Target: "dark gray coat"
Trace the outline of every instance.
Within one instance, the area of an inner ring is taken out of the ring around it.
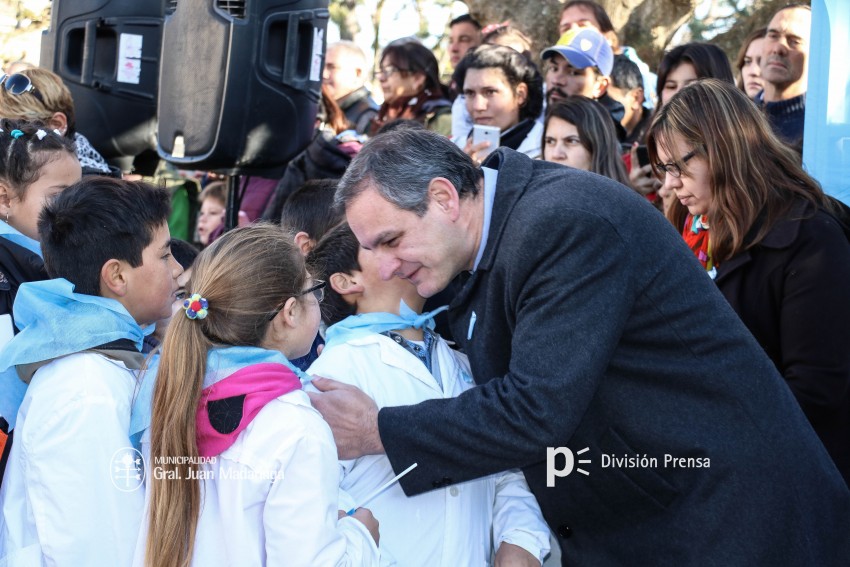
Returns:
[[[483,259],[453,303],[450,313],[455,337],[469,354],[477,387],[454,399],[426,401],[415,406],[382,409],[379,414],[379,434],[397,472],[416,461],[419,466],[401,482],[408,495],[520,466],[563,550],[564,562],[573,565],[850,565],[850,493],[782,378],[669,223],[637,194],[607,179],[499,149],[485,164],[500,171],[491,227]],[[589,475],[575,472],[546,488],[546,448],[564,446],[577,453]],[[621,457],[656,457],[656,467],[603,466],[603,454]],[[665,467],[665,456],[699,459],[707,468]],[[476,320],[468,340],[473,312]]]

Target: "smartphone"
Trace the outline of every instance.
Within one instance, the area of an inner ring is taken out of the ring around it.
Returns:
[[[473,144],[477,144],[486,141],[491,145],[477,154],[482,157],[488,155],[500,146],[500,130],[498,127],[483,125],[473,125]]]
[[[637,148],[638,165],[642,167],[650,164],[650,161],[647,146],[643,145],[639,145]]]

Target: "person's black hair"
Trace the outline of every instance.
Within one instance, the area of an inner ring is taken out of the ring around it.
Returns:
[[[76,156],[74,142],[55,132],[39,121],[15,120],[4,118],[0,121],[0,179],[19,197],[23,197],[27,188],[39,178],[45,165],[63,154]],[[16,130],[22,134],[12,135]]]
[[[142,265],[144,249],[152,242],[154,231],[167,222],[170,210],[170,198],[167,190],[144,183],[97,176],[88,176],[63,191],[43,208],[39,218],[38,227],[46,269],[51,278],[65,278],[75,285],[75,292],[91,295],[100,295],[101,269],[107,261],[114,259],[126,261],[134,268]]]
[[[519,84],[524,82],[527,86],[528,94],[526,101],[520,108],[519,120],[537,119],[542,112],[544,99],[543,88],[543,79],[538,69],[528,58],[511,48],[497,45],[482,45],[467,53],[454,76],[458,86],[462,89],[469,69],[478,69],[497,68],[501,69],[514,92]]]
[[[199,254],[200,250],[192,244],[184,240],[173,238],[171,241],[171,252],[174,258],[181,266],[185,270],[191,267]]]
[[[615,55],[613,68],[609,77],[612,86],[628,91],[638,88],[643,88],[643,78],[640,69],[637,64],[624,55]]]
[[[482,28],[481,24],[476,20],[468,13],[459,16],[455,18],[449,23],[449,28],[453,27],[458,24],[464,23],[468,23],[474,26],[479,32]]]
[[[698,79],[714,78],[734,84],[734,78],[730,62],[724,51],[715,45],[701,42],[692,42],[673,48],[664,55],[657,71],[657,86],[656,91],[660,97],[668,75],[676,68],[684,62],[690,63],[694,68]]]
[[[307,263],[311,270],[314,278],[327,281],[334,273],[343,273],[348,274],[361,269],[358,259],[360,245],[357,239],[346,222],[342,222],[330,230],[307,256]],[[350,304],[328,284],[325,288],[325,296],[321,306],[323,319],[327,325],[332,325],[356,313],[356,307]]]
[[[342,220],[344,215],[334,205],[334,197],[338,181],[337,179],[318,179],[307,181],[287,198],[282,209],[280,221],[281,227],[294,233],[303,231],[312,239],[318,241],[331,228]]]

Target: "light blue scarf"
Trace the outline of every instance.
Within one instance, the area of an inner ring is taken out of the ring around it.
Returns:
[[[426,327],[433,330],[435,325],[433,319],[437,315],[442,312],[448,310],[448,306],[442,306],[430,312],[419,314],[408,307],[402,299],[399,308],[399,314],[382,312],[353,315],[329,327],[326,332],[326,348],[373,334],[378,334],[388,331],[412,328],[420,329]]]
[[[121,339],[130,339],[140,351],[145,335],[153,331],[153,325],[143,330],[119,301],[112,299],[75,293],[73,284],[63,278],[21,284],[13,308],[15,323],[21,331],[0,350],[0,414],[14,427],[18,411],[28,385],[20,380],[15,367],[19,365],[41,362],[79,352]]]
[[[274,363],[283,364],[295,373],[304,384],[311,379],[308,375],[293,365],[282,353],[257,347],[239,347],[234,346],[216,348],[209,350],[207,358],[206,371],[202,388],[207,388],[247,366],[264,363]],[[139,448],[141,437],[150,426],[152,399],[156,377],[156,372],[159,362],[159,355],[154,356],[143,375],[141,385],[133,405],[129,434],[135,446]]]
[[[43,258],[41,247],[39,242],[23,234],[7,223],[0,220],[0,237],[21,246]]]

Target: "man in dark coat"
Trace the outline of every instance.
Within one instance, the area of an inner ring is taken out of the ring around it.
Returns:
[[[376,137],[366,145],[340,182],[337,198],[362,246],[376,253],[381,277],[407,277],[423,296],[430,296],[459,274],[465,282],[449,311],[455,337],[469,355],[477,387],[456,398],[380,410],[358,389],[327,380],[314,380],[321,392],[310,397],[334,430],[341,458],[386,452],[396,472],[419,463],[400,483],[409,496],[510,468],[521,467],[570,565],[850,565],[850,492],[781,377],[669,223],[638,195],[609,179],[499,149],[479,169],[451,143],[433,134],[403,130]],[[535,564],[518,552],[515,565]]]

